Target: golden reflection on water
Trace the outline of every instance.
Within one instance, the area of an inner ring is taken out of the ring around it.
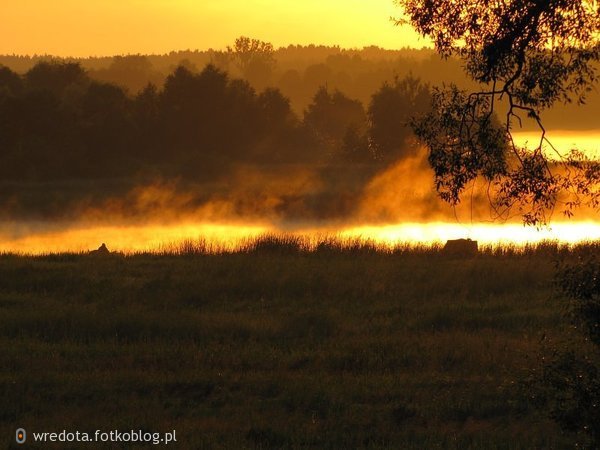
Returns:
[[[576,149],[593,159],[600,159],[600,131],[596,130],[582,131],[578,130],[574,131],[568,130],[550,130],[546,132],[546,137],[557,151],[564,156],[572,149]],[[540,131],[531,131],[529,132],[518,132],[512,133],[516,144],[534,148],[539,144],[541,136]],[[544,147],[549,157],[553,158],[557,156],[552,148],[546,143]]]
[[[159,251],[186,240],[204,240],[214,249],[235,249],[252,239],[269,232],[277,233],[278,229],[265,225],[218,224],[204,223],[185,223],[169,225],[116,226],[74,226],[61,229],[44,230],[34,227],[16,234],[6,229],[0,230],[0,252],[39,254],[63,252],[83,252],[98,248],[101,243],[106,243],[110,250],[125,252]],[[360,239],[373,241],[383,246],[391,246],[402,243],[419,244],[444,243],[447,239],[470,238],[485,244],[514,244],[519,245],[547,240],[557,240],[564,243],[574,243],[600,239],[600,222],[584,221],[555,223],[548,228],[538,229],[517,224],[474,224],[470,226],[444,222],[426,223],[406,223],[391,225],[364,225],[351,227],[298,229],[292,233],[304,236],[313,241],[326,236],[336,236],[342,239]]]
[[[446,223],[442,222],[423,224],[410,223],[384,226],[365,226],[348,229],[341,232],[343,236],[368,238],[385,245],[392,245],[399,242],[424,243],[444,242],[449,239],[470,238],[484,244],[512,244],[521,245],[527,243],[534,243],[546,240],[554,240],[569,244],[600,239],[600,222],[593,222],[562,222],[553,224],[547,228],[537,229],[533,227],[526,227],[520,224],[475,224],[467,226],[454,223]]]
[[[251,239],[268,231],[267,227],[256,225],[231,225],[200,223],[183,223],[174,225],[100,226],[67,226],[63,229],[43,230],[20,233],[16,236],[0,231],[0,252],[7,252],[37,254],[65,252],[78,252],[87,251],[98,248],[101,243],[105,243],[111,251],[133,252],[156,251],[169,244],[180,242],[187,239],[197,239],[201,238],[222,248],[237,248],[244,240]]]

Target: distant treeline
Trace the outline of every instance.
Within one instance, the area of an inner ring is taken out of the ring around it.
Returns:
[[[382,84],[373,95],[367,107],[339,91],[322,86],[317,89],[301,117],[290,107],[290,100],[274,87],[257,92],[247,80],[232,78],[224,71],[210,64],[198,72],[182,65],[172,72],[161,87],[151,84],[132,95],[116,84],[94,80],[79,64],[53,61],[38,63],[22,76],[5,67],[0,68],[0,176],[2,180],[39,181],[90,178],[116,178],[149,173],[168,178],[179,177],[195,180],[210,180],[224,173],[234,164],[360,164],[378,168],[413,151],[404,142],[410,134],[408,122],[411,115],[424,111],[429,105],[429,88],[411,76]]]
[[[276,88],[288,99],[293,110],[300,115],[311,102],[315,92],[321,86],[327,86],[331,92],[338,90],[347,96],[368,105],[372,94],[385,82],[392,82],[396,77],[403,78],[410,74],[424,82],[433,85],[451,82],[469,88],[475,87],[465,78],[460,62],[455,59],[442,60],[432,49],[415,49],[387,50],[376,47],[369,47],[361,49],[346,49],[324,46],[292,46],[276,49],[262,41],[241,37],[226,51],[180,51],[162,55],[128,55],[124,56],[56,59],[49,56],[0,56],[0,65],[4,65],[21,74],[26,73],[36,64],[42,61],[76,62],[80,64],[92,80],[116,84],[127,89],[130,95],[135,95],[150,83],[161,89],[169,74],[181,65],[196,73],[210,63],[234,77],[246,80],[259,92],[270,86]],[[598,92],[590,92],[586,108],[579,108],[574,105],[557,107],[545,113],[543,119],[549,128],[581,129],[599,127],[595,119],[600,113],[600,96]]]
[[[464,79],[458,62],[446,63],[439,59],[432,50],[425,49],[421,50],[409,49],[393,51],[370,47],[359,50],[346,50],[338,47],[316,46],[291,46],[279,49],[275,49],[267,43],[246,38],[239,38],[228,51],[180,51],[162,55],[129,55],[109,57],[69,58],[55,58],[51,56],[18,56],[0,55],[0,63],[23,75],[39,62],[46,61],[75,62],[80,64],[94,80],[114,83],[126,88],[133,95],[150,83],[161,86],[169,75],[181,64],[195,72],[210,64],[228,72],[232,77],[247,79],[257,91],[269,87],[277,87],[291,100],[293,109],[300,112],[308,105],[317,88],[326,85],[366,104],[371,95],[383,82],[393,80],[394,76],[404,77],[410,72],[426,82],[438,80],[441,68],[448,74],[448,81],[460,81]],[[261,48],[256,45],[252,46],[252,42],[263,44]]]

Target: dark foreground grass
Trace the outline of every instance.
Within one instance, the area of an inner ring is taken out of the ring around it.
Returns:
[[[1,256],[0,261],[0,414],[1,448],[14,448],[14,430],[21,426],[30,431],[75,431],[114,430],[177,431],[177,448],[305,448],[498,449],[571,448],[571,440],[533,406],[524,380],[538,367],[543,335],[560,336],[564,320],[561,300],[553,294],[554,251],[534,251],[519,255],[492,251],[472,259],[448,259],[433,251],[376,252],[369,248],[341,251],[325,247],[315,252],[265,245],[234,254],[207,255],[190,248],[177,254],[94,257],[83,255],[54,255],[43,257]],[[24,448],[148,448],[126,444],[34,444],[30,439]]]

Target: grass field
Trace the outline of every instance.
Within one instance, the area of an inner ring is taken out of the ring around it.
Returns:
[[[451,259],[430,248],[380,252],[369,246],[323,245],[313,252],[299,251],[295,244],[264,240],[235,254],[203,254],[202,247],[188,243],[161,254],[95,257],[86,255],[0,256],[0,422],[3,448],[148,448],[124,444],[37,444],[15,445],[14,432],[19,426],[32,431],[143,430],[157,432],[177,430],[177,448],[280,448],[523,449],[572,448],[572,440],[531,403],[532,393],[525,381],[539,368],[542,348],[549,339],[561,340],[567,329],[563,300],[553,292],[554,261],[559,251],[550,244],[524,252],[489,250],[472,259]]]

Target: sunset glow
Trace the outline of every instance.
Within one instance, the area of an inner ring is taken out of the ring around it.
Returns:
[[[79,56],[148,53],[167,53],[174,50],[224,48],[240,35],[249,35],[271,42],[278,47],[293,44],[307,44],[338,45],[344,47],[359,47],[375,45],[387,48],[420,47],[427,44],[408,27],[397,28],[389,18],[399,16],[399,11],[390,0],[330,0],[326,1],[306,0],[299,2],[270,0],[236,1],[205,0],[200,2],[189,0],[96,0],[84,2],[72,0],[33,0],[20,2],[5,2],[1,7],[3,22],[0,32],[0,54],[50,54],[60,56]]]

